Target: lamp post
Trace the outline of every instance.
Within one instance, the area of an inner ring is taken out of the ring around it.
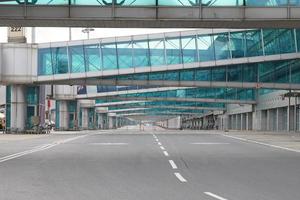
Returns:
[[[95,29],[93,28],[86,28],[82,30],[82,32],[87,34],[87,39],[90,39],[90,32],[95,31]]]

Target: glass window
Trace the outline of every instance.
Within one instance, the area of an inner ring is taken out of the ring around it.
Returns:
[[[246,44],[245,43],[245,32],[234,32],[230,33],[230,49],[232,54],[232,58],[238,58],[245,57]]]
[[[94,44],[96,45],[86,45],[84,46],[85,58],[86,71],[100,71],[101,69],[102,63],[100,53],[100,45],[98,44]]]
[[[212,71],[212,81],[224,81],[225,83],[226,79],[226,68],[224,67],[220,68],[213,68]]]
[[[275,67],[274,67],[272,62],[267,62],[263,63],[258,63],[259,77],[259,81],[262,82],[274,82],[274,75]]]
[[[150,73],[149,76],[149,80],[164,80],[164,73],[162,72],[158,72],[156,73]]]
[[[294,30],[292,29],[279,29],[278,31],[279,35],[280,45],[280,52],[283,53],[291,53],[296,52],[295,41],[295,37]]]
[[[297,45],[297,49],[299,49],[296,51],[300,52],[300,29],[296,29]]]
[[[214,39],[215,55],[216,60],[229,59],[230,59],[229,42],[228,37],[228,33],[221,33],[213,36]]]
[[[119,69],[126,68],[132,68],[133,66],[132,47],[132,43],[130,42],[123,42],[121,43],[117,43],[118,53],[118,61]]]
[[[257,64],[255,63],[253,64],[251,64],[243,65],[243,82],[257,82]]]
[[[180,39],[178,38],[166,38],[165,47],[166,47],[167,63],[169,65],[176,64],[180,64],[182,63],[182,59],[180,43]]]
[[[72,73],[85,72],[85,62],[84,55],[83,46],[70,46],[69,49],[70,61],[70,65],[71,71]]]
[[[133,41],[133,66],[136,67],[150,66],[149,54],[148,41]]]
[[[246,0],[246,5],[249,6],[284,6],[288,4],[288,0]]]
[[[216,0],[218,1],[214,0],[202,0],[202,5],[205,6],[238,6],[243,5],[243,0]]]
[[[274,61],[276,62],[272,62],[275,68],[274,79],[275,82],[278,83],[289,83],[290,66],[290,62],[288,61]]]
[[[108,44],[102,44],[101,47],[102,56],[103,68],[105,70],[118,69],[117,52],[116,48],[116,44],[114,43],[110,43]]]
[[[197,69],[195,72],[195,81],[211,81],[211,69]]]
[[[194,6],[198,4],[196,3],[200,1],[196,0],[158,0],[158,5],[169,6]]]
[[[49,75],[53,74],[52,63],[51,53],[51,49],[49,48],[45,48],[47,49],[39,49],[38,52],[38,75]]]
[[[183,70],[185,71],[180,71],[180,81],[193,81],[194,79],[194,70]]]
[[[170,71],[169,72],[165,72],[164,80],[171,81],[178,81],[179,79],[179,72],[177,71],[172,71],[174,72]]]
[[[300,83],[300,60],[295,60],[290,64],[291,66],[291,82],[294,83]]]
[[[232,66],[227,68],[228,80],[230,82],[240,82],[244,81],[242,79],[242,66],[240,65],[234,65],[236,66]]]
[[[164,44],[164,40],[162,39],[160,40],[151,40],[149,41],[150,53],[150,58],[151,66],[156,66],[165,65],[165,55]]]
[[[290,0],[289,2],[291,6],[300,6],[300,0]]]
[[[61,74],[68,73],[68,59],[67,48],[65,47],[56,47],[51,49],[52,51],[52,56],[53,68],[54,74]]]
[[[112,1],[114,0],[71,0],[71,4],[76,5],[95,5],[110,6],[112,5]]]
[[[214,47],[213,43],[212,36],[208,35],[200,35],[197,40],[199,55],[200,61],[210,61],[215,60],[215,56]]]
[[[196,38],[195,36],[191,36],[189,37],[185,37],[181,38],[182,48],[183,59],[183,63],[190,63],[197,62],[198,60],[196,44]]]
[[[277,29],[264,29],[263,32],[264,39],[264,43],[265,55],[270,55],[279,54],[280,52],[280,45],[279,34],[279,30]]]
[[[253,31],[249,31],[245,32],[246,46],[246,57],[259,56],[263,55],[263,51],[261,35],[261,31],[259,30],[255,30]]]

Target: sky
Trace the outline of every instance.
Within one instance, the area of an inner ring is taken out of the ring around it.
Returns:
[[[190,30],[188,29],[142,29],[128,28],[124,29],[116,28],[98,28],[94,31],[90,33],[90,38],[103,38],[107,37],[126,36],[137,35],[142,34],[159,33],[166,32],[179,31]],[[36,28],[36,43],[52,42],[59,41],[69,41],[69,28]],[[87,34],[82,33],[83,28],[72,28],[72,40],[87,39]],[[7,27],[0,27],[0,43],[7,42]],[[31,28],[27,28],[26,31],[27,41],[31,44]]]

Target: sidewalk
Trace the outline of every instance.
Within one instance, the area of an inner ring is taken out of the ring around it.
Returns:
[[[300,152],[300,133],[292,132],[267,132],[247,131],[231,131],[227,132],[222,132],[221,134],[234,138],[248,141],[249,142],[262,143],[262,145],[266,144],[267,145],[276,147],[280,147],[287,150],[291,150],[298,151]]]

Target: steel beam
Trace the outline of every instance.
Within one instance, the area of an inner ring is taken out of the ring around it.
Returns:
[[[19,5],[0,5],[0,26],[7,26],[38,27],[103,27],[126,28],[130,27],[135,28],[247,28],[259,28],[263,27],[270,28],[291,28],[300,27],[300,8],[291,6],[269,7],[226,6],[214,7],[206,7],[198,6],[194,7],[158,6],[137,6],[133,7],[123,6],[107,6],[107,7],[83,5]]]

